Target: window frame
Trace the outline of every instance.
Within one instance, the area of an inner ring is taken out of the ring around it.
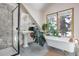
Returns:
[[[46,22],[48,25],[48,16],[53,14],[57,14],[57,29],[59,33],[60,29],[59,31],[59,25],[60,21],[59,23],[60,19],[58,19],[59,15],[58,14],[61,12],[68,11],[66,10],[71,10],[72,14],[71,20],[72,18],[71,23],[71,31],[72,35],[68,37],[71,38],[69,37],[73,38],[74,36],[74,8],[70,8],[68,9],[62,10],[57,12],[51,13],[46,15]],[[49,30],[48,28],[47,30]],[[67,37],[66,35],[65,37]],[[62,36],[61,35],[61,37],[62,37]]]

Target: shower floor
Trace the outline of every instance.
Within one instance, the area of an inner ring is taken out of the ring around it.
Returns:
[[[15,49],[12,47],[8,47],[10,48],[7,48],[0,50],[0,56],[9,56],[13,55],[17,53]]]

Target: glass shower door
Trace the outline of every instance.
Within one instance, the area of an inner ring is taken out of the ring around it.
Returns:
[[[13,21],[13,48],[18,51],[18,16],[17,18],[18,12],[17,14],[18,10],[18,7],[16,7],[15,10],[12,11]]]
[[[18,42],[19,41],[18,34],[18,30],[16,30],[18,27],[18,15],[19,17],[18,12],[18,4],[11,4],[7,3],[9,4],[1,3],[0,4],[0,56],[8,56],[16,54],[18,54],[18,45],[19,47]]]

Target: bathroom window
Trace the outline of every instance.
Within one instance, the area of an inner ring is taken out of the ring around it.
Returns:
[[[73,8],[72,8],[70,9],[69,9],[61,11],[55,13],[49,14],[47,16],[48,30],[48,32],[53,34],[53,36],[67,37],[69,37],[73,36],[73,26],[74,28],[73,21]]]
[[[48,17],[48,31],[51,35],[56,36],[58,36],[57,25],[57,13],[52,13],[54,14],[49,14]]]

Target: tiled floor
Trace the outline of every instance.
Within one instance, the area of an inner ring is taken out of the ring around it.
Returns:
[[[14,51],[16,50],[11,47],[8,48],[0,50],[0,56],[9,56],[13,55],[17,53],[18,52]]]
[[[35,43],[32,44],[28,47],[27,47],[22,48],[21,46],[20,51],[20,55],[23,56],[40,56],[45,55],[48,51],[49,50],[45,47],[42,47]]]
[[[64,52],[60,50],[50,47],[46,46],[42,47],[36,44],[33,45],[33,43],[31,46],[24,48],[19,49],[21,50],[20,53],[21,56],[64,56]]]

